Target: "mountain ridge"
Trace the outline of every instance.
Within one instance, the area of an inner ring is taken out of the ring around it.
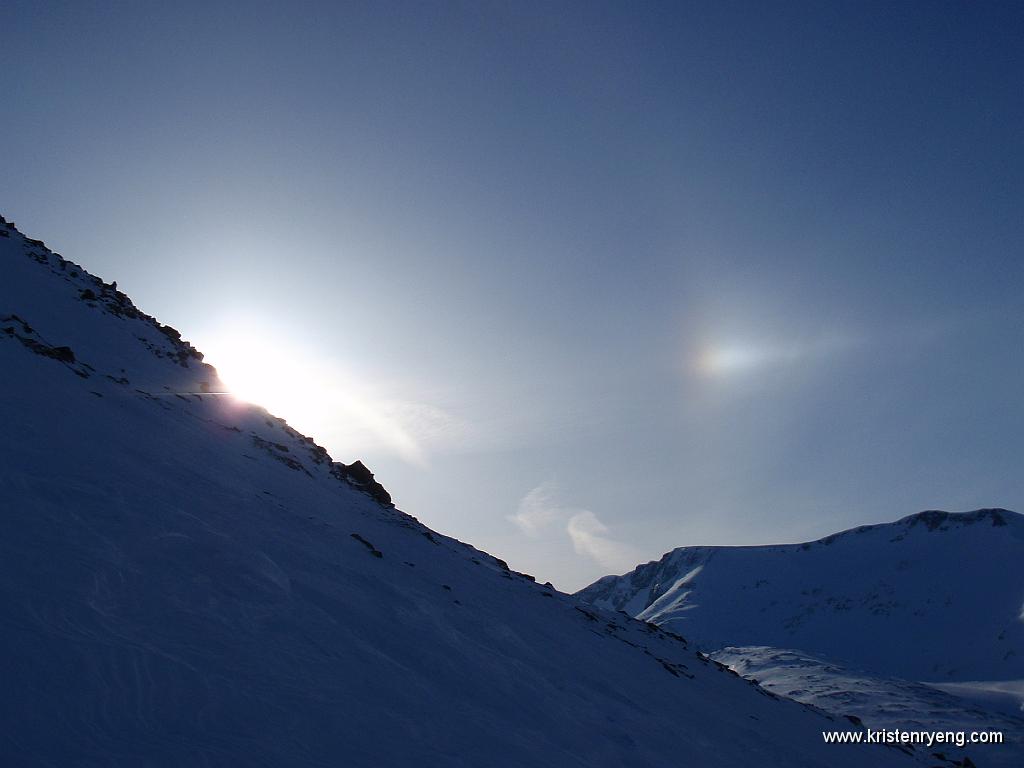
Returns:
[[[128,296],[117,289],[116,281],[108,283],[93,275],[77,264],[46,248],[44,241],[23,236],[13,222],[0,215],[0,233],[8,239],[12,234],[23,239],[27,256],[38,264],[49,268],[53,275],[68,283],[82,303],[108,316],[122,320],[135,320],[146,329],[157,332],[157,337],[134,336],[157,358],[171,360],[190,373],[194,368],[198,376],[184,378],[177,389],[164,384],[158,394],[179,397],[229,394],[214,369],[204,361],[204,355],[183,338],[178,330],[139,310]],[[52,358],[68,366],[84,379],[98,372],[88,363],[78,359],[72,346],[51,344],[40,336],[33,327],[16,314],[0,315],[0,331],[37,354]],[[336,478],[357,488],[386,505],[391,503],[390,494],[359,459],[350,464],[330,460],[330,471]],[[290,437],[300,439],[315,464],[320,464],[329,459],[326,449],[289,427],[284,420],[267,414],[267,418],[278,424]],[[256,444],[293,468],[308,471],[287,454],[289,450],[278,442],[269,442],[262,437],[254,436]],[[116,377],[113,372],[99,373],[112,382],[126,386],[133,383],[125,375],[125,368],[120,368]],[[142,394],[147,390],[135,388],[135,392]]]
[[[606,576],[575,594],[585,601],[668,626],[696,641],[699,647],[712,651],[728,645],[792,648],[838,656],[875,672],[943,681],[1024,678],[1024,656],[1015,650],[1024,646],[1024,574],[1017,563],[1024,561],[1024,516],[999,507],[961,513],[927,510],[887,523],[855,527],[808,543],[723,547],[706,546],[680,547],[621,576]],[[879,634],[897,632],[914,636],[913,651],[894,651],[888,661],[870,650]],[[959,623],[958,641],[951,645],[946,632]],[[940,658],[943,654],[962,657],[962,664]],[[979,636],[969,643],[961,639],[975,630]],[[921,647],[930,648],[926,662],[920,655]]]

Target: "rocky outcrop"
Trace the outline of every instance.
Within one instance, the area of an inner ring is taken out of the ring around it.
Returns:
[[[351,464],[346,465],[340,462],[333,462],[331,470],[331,474],[340,480],[349,484],[364,492],[382,504],[389,505],[393,502],[389,493],[380,483],[375,480],[374,475],[361,461],[357,460]]]

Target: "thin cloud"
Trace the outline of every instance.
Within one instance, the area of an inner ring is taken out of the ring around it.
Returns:
[[[544,530],[572,515],[576,511],[560,507],[555,498],[555,488],[553,483],[549,481],[538,486],[527,493],[520,502],[516,513],[507,517],[524,533],[533,538],[538,538]]]
[[[523,533],[532,538],[540,538],[549,532],[566,533],[571,541],[576,554],[592,559],[603,567],[616,572],[630,571],[642,558],[637,550],[609,536],[609,528],[590,510],[565,506],[558,501],[558,488],[554,482],[548,481],[532,489],[520,501],[516,513],[508,517]]]
[[[639,556],[633,548],[623,543],[616,541],[608,536],[609,528],[597,518],[595,514],[587,509],[578,512],[569,519],[566,528],[577,554],[588,556],[607,569],[620,573],[630,570],[639,562]]]

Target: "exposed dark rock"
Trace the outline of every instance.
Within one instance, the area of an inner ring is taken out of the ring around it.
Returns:
[[[167,325],[159,325],[158,330],[173,341],[177,342],[181,340],[181,333],[172,327]]]
[[[586,617],[588,621],[596,622],[598,620],[597,616],[593,613],[579,606],[574,606],[575,609]]]
[[[381,558],[383,557],[382,552],[377,549],[374,545],[357,533],[351,533],[350,536],[357,541],[364,545],[374,557]]]
[[[939,510],[927,510],[903,519],[912,527],[921,523],[930,531],[940,529],[949,524],[969,525],[980,522],[989,521],[992,526],[1006,526],[1005,514],[1010,514],[1007,510],[999,508],[986,508],[964,513],[951,513]]]
[[[357,460],[348,466],[340,462],[334,462],[330,471],[334,477],[364,492],[385,506],[392,504],[391,496],[383,486],[375,480],[372,473],[361,461]]]
[[[75,357],[71,348],[67,346],[61,346],[59,347],[51,347],[43,354],[47,354],[57,360],[67,363],[75,363]]]
[[[359,459],[347,466],[348,477],[358,483],[367,484],[374,481],[374,475]]]
[[[301,471],[311,476],[309,472],[301,462],[290,456],[284,455],[290,451],[286,446],[263,439],[254,433],[251,437],[253,443],[277,460],[292,469],[297,471]]]
[[[10,323],[10,325],[4,325],[0,331],[8,337],[16,339],[25,347],[39,355],[56,360],[67,365],[79,376],[83,378],[89,378],[90,373],[86,366],[76,363],[76,359],[73,351],[70,347],[51,345],[41,338],[29,324],[16,315],[0,316],[0,323]],[[20,333],[17,329],[20,324]]]

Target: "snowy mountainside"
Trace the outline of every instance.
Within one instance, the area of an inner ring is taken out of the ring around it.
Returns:
[[[1002,766],[1017,768],[1024,762],[1024,744],[1019,740],[1024,733],[1024,720],[1020,711],[1005,713],[966,701],[955,688],[950,693],[922,683],[894,678],[888,678],[849,668],[832,660],[792,650],[758,646],[738,648],[728,647],[710,654],[711,658],[728,666],[745,678],[757,680],[765,689],[839,715],[856,717],[871,728],[896,729],[911,731],[973,732],[994,731],[1004,733],[1005,744],[969,745],[960,750],[951,745],[943,748],[949,756],[969,754],[979,766]]]
[[[606,576],[577,594],[595,606],[624,611],[686,636],[710,652],[728,646],[768,646],[798,649],[837,658],[877,674],[926,681],[1018,680],[1024,678],[1024,516],[1002,509],[989,509],[960,514],[932,511],[919,513],[889,524],[860,527],[805,544],[737,547],[682,547],[623,576]]]
[[[923,763],[921,754],[874,745],[824,745],[820,731],[851,725],[765,691],[706,658],[674,634],[614,612],[588,608],[475,549],[432,531],[397,509],[364,465],[335,463],[322,448],[263,411],[223,396],[214,370],[174,332],[137,310],[127,297],[0,219],[0,416],[4,437],[0,445],[0,719],[0,752],[6,765],[111,766],[581,766],[905,766]]]

